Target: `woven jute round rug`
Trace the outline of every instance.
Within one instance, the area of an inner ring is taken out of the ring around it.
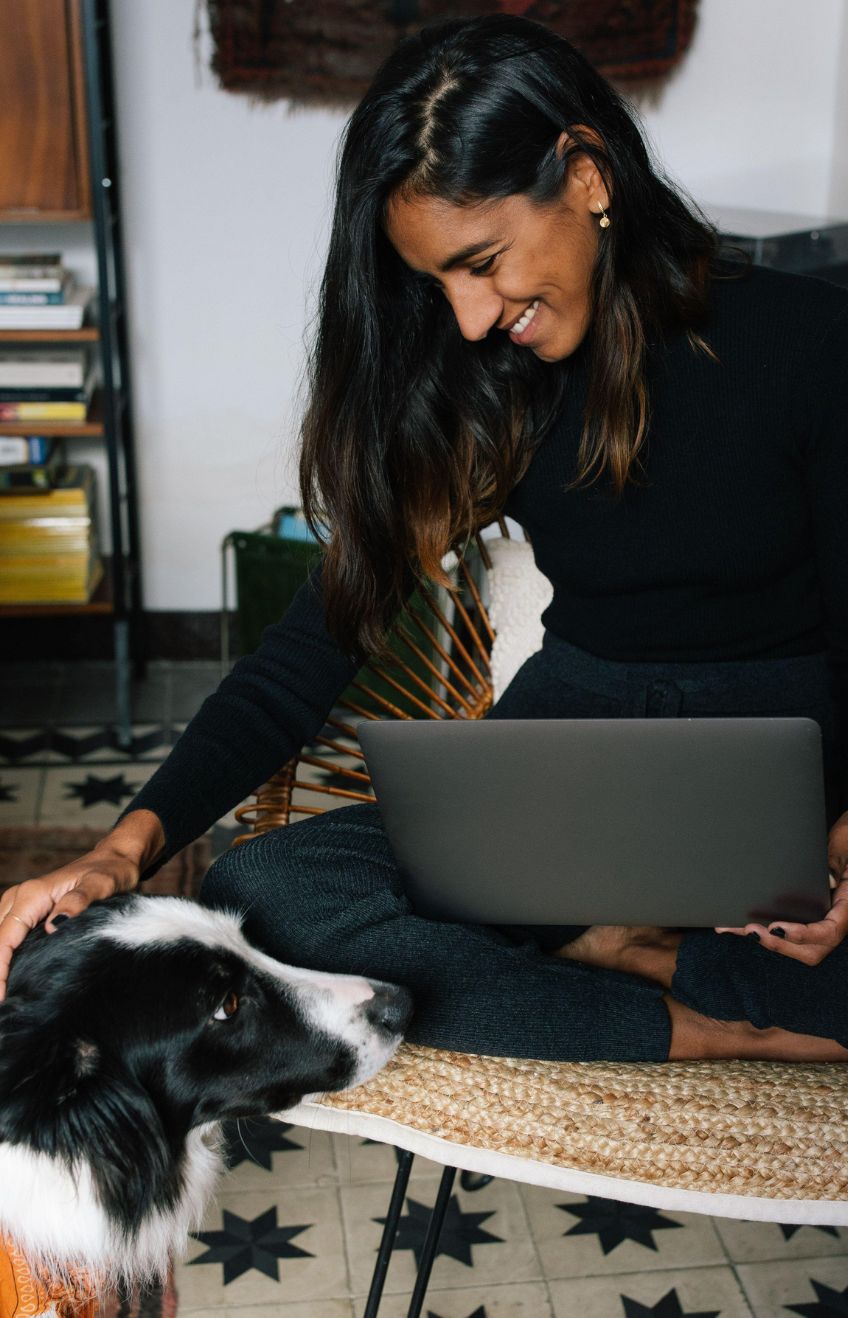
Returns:
[[[673,1202],[702,1211],[745,1215],[745,1203],[732,1205],[729,1198],[809,1201],[811,1211],[793,1220],[814,1219],[813,1202],[830,1201],[826,1220],[848,1220],[848,1067],[837,1064],[796,1065],[760,1062],[556,1063],[471,1056],[405,1045],[381,1073],[357,1089],[326,1095],[287,1114],[285,1118],[377,1137],[449,1163],[455,1145],[456,1164],[562,1188],[592,1187],[595,1176],[627,1184],[617,1198],[671,1203],[650,1189],[671,1191]],[[675,1194],[676,1190],[716,1197],[714,1210]],[[782,1217],[767,1210],[750,1216]]]

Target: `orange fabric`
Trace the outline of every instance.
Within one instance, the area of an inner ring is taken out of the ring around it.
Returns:
[[[10,1239],[0,1237],[0,1318],[35,1318],[52,1308],[60,1318],[97,1318],[98,1304],[89,1285],[82,1278],[71,1287],[60,1284],[50,1284],[39,1278],[31,1271],[22,1254]]]

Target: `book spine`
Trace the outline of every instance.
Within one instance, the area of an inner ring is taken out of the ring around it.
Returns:
[[[29,274],[37,270],[61,271],[63,269],[61,252],[45,252],[9,254],[3,255],[0,259],[0,271],[10,271],[16,274]]]
[[[81,389],[85,386],[86,374],[83,367],[72,364],[16,364],[0,363],[0,389],[46,389],[55,388]]]
[[[0,288],[0,306],[33,306],[56,305],[62,304],[64,300],[64,295],[62,291],[5,291]]]
[[[10,307],[4,308],[0,307],[0,329],[16,331],[45,329],[52,330],[74,330],[82,327],[84,312],[82,307],[70,307],[66,303],[62,306],[34,308]]]
[[[86,416],[88,406],[84,403],[59,402],[53,403],[0,403],[0,421],[5,422],[28,421],[83,421]]]
[[[0,385],[0,403],[86,403],[91,396],[90,390],[84,389],[69,389],[61,385],[55,385],[45,389],[46,387],[26,386],[21,389],[8,389],[4,385]]]
[[[89,395],[87,390],[82,388],[70,388],[62,386],[38,388],[23,387],[19,388],[8,388],[0,385],[0,404],[47,403],[83,403],[88,401]]]
[[[7,436],[9,437],[0,437],[0,464],[7,465],[25,463],[30,460],[30,454],[29,441],[24,437]]]

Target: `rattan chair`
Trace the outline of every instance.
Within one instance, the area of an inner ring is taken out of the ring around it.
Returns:
[[[288,1122],[389,1143],[398,1149],[398,1170],[364,1318],[376,1316],[414,1155],[419,1154],[445,1166],[408,1312],[419,1316],[456,1170],[665,1209],[797,1224],[848,1225],[848,1067],[751,1062],[557,1063],[473,1056],[406,1045],[378,1076],[356,1089],[300,1105],[280,1116]],[[480,718],[492,706],[492,646],[508,645],[513,667],[522,655],[504,619],[491,618],[483,597],[503,594],[491,577],[498,541],[480,543],[478,556],[457,566],[460,591],[452,604],[425,591],[416,610],[401,621],[395,632],[396,665],[366,668],[340,703],[343,711],[302,755],[288,763],[237,815],[251,827],[247,837],[348,802],[374,800],[350,713],[356,718]],[[524,561],[520,596],[524,602],[538,597],[540,586],[531,562]],[[527,654],[539,647],[537,632],[527,637]]]

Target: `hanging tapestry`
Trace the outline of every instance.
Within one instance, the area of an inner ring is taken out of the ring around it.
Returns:
[[[352,105],[362,96],[377,69],[403,36],[436,21],[501,12],[523,15],[543,23],[574,43],[603,74],[615,81],[654,79],[666,74],[680,59],[692,38],[697,0],[385,0],[377,5],[371,0],[207,0],[214,51],[212,65],[223,88],[271,99],[285,97],[295,102]]]

